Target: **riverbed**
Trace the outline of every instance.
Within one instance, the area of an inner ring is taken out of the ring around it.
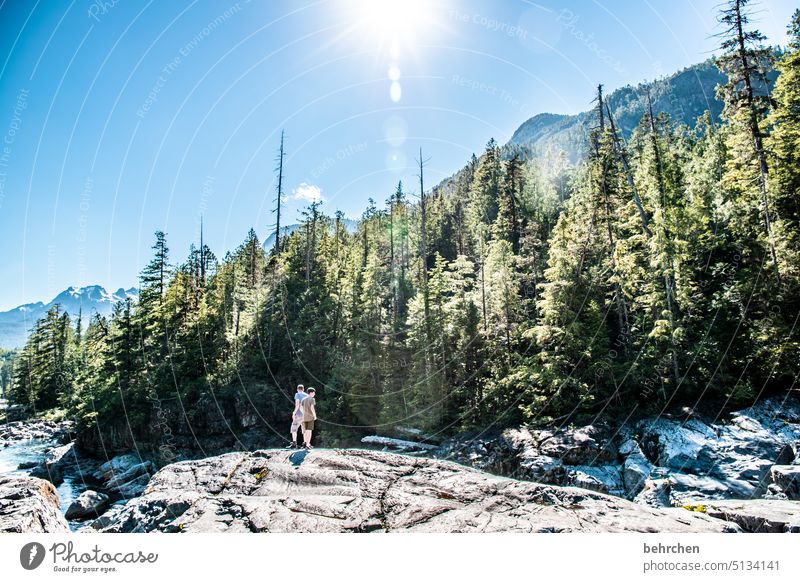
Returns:
[[[52,442],[44,440],[27,440],[17,442],[5,448],[0,448],[0,475],[12,474],[25,475],[29,473],[29,469],[18,469],[19,465],[23,463],[38,463],[43,459],[45,451],[53,446]],[[70,475],[66,475],[63,483],[56,487],[59,498],[62,513],[65,513],[68,507],[85,488],[80,481]],[[85,523],[74,521],[68,521],[70,528],[74,531]]]

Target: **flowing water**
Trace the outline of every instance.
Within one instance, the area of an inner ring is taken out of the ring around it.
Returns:
[[[53,446],[52,442],[40,440],[17,441],[7,448],[0,448],[0,475],[12,474],[27,475],[30,470],[17,468],[21,463],[41,461],[46,450]],[[81,484],[76,482],[71,476],[67,475],[64,481],[56,489],[60,500],[61,510],[63,514],[69,506],[81,492]],[[82,525],[82,523],[69,521],[69,525],[73,531]]]

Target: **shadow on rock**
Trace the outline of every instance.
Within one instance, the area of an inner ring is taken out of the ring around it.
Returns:
[[[300,466],[303,462],[308,454],[308,450],[299,451],[292,453],[289,457],[289,461],[295,466]]]

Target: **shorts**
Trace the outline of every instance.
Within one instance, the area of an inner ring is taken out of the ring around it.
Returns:
[[[303,418],[302,415],[294,415],[293,418],[290,430],[290,435],[295,435],[301,427]]]
[[[306,421],[302,422],[304,432],[305,431],[313,431],[314,427],[314,420],[310,420],[312,421]]]

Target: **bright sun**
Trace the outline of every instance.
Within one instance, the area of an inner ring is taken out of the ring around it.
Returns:
[[[435,20],[438,3],[428,0],[350,0],[352,19],[358,32],[373,45],[389,50],[396,60],[401,49],[413,49],[420,39],[431,27]]]

